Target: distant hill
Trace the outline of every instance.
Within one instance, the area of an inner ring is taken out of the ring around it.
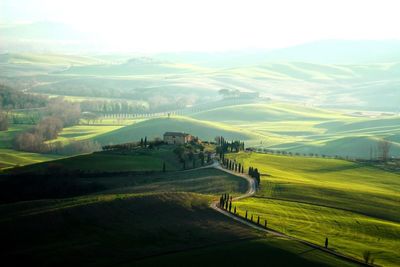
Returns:
[[[157,55],[158,58],[191,63],[211,67],[239,67],[256,65],[269,62],[307,62],[321,64],[358,64],[400,61],[400,40],[324,40],[285,48],[270,50],[233,51],[227,52],[195,52],[173,53],[161,53]]]
[[[196,68],[195,66],[175,64],[171,62],[161,61],[146,57],[137,57],[130,59],[124,63],[120,64],[102,64],[87,66],[75,66],[61,72],[60,74],[68,74],[91,75],[121,76],[132,75],[141,75],[156,74],[165,75],[173,73],[177,73],[192,72],[192,68]]]
[[[152,119],[137,123],[98,136],[94,139],[102,144],[107,144],[111,143],[115,144],[128,142],[137,141],[146,136],[150,139],[158,137],[162,137],[165,132],[170,131],[186,132],[197,136],[203,140],[213,140],[217,136],[224,136],[227,140],[236,139],[245,140],[254,138],[255,135],[249,132],[234,128],[226,124],[218,123],[213,123],[182,117],[173,117],[171,118],[162,118]]]

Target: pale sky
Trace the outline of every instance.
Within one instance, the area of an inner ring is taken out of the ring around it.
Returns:
[[[260,48],[265,49],[285,47],[307,42],[329,39],[366,39],[370,40],[385,39],[400,39],[400,0],[286,0],[269,1],[245,0],[145,0],[141,1],[115,0],[0,0],[0,23],[5,24],[50,21],[65,23],[86,32],[96,33],[97,38],[104,40],[115,49],[148,52],[177,51],[217,51]]]

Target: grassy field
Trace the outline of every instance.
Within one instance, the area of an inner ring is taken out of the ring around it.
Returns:
[[[384,114],[374,114],[380,118],[356,115],[348,110],[332,110],[291,103],[271,101],[262,103],[240,104],[228,105],[215,108],[211,108],[189,115],[195,119],[227,124],[234,128],[253,133],[252,139],[247,140],[246,145],[262,148],[290,151],[294,153],[306,153],[323,154],[333,156],[337,155],[361,158],[370,158],[372,149],[372,157],[380,156],[377,145],[381,138],[392,141],[392,147],[391,152],[393,156],[400,156],[400,129],[399,125],[400,120],[399,116]]]
[[[164,161],[166,164],[166,169],[170,171],[173,170],[180,170],[182,166],[177,157],[173,152],[172,147],[166,146],[157,150],[140,150],[128,152],[98,152],[71,157],[49,162],[45,162],[20,168],[18,171],[23,171],[45,173],[50,165],[52,166],[56,165],[64,170],[79,170],[91,172],[115,172],[138,171],[161,171]]]
[[[161,138],[165,132],[170,131],[186,132],[197,136],[203,140],[214,140],[215,137],[222,135],[227,138],[232,139],[253,139],[255,135],[250,132],[241,130],[224,123],[218,123],[198,120],[180,116],[174,116],[170,118],[159,118],[151,119],[130,125],[120,129],[97,136],[94,140],[95,140],[103,144],[114,143],[122,143],[132,141],[137,141],[146,136],[150,139],[158,137]]]
[[[33,164],[48,161],[56,160],[62,158],[64,156],[33,153],[16,151],[11,149],[0,149],[0,171],[3,169],[12,167],[17,166],[21,166]]]
[[[246,210],[268,220],[270,228],[322,245],[326,236],[330,239],[332,248],[344,253],[361,258],[364,251],[371,251],[377,264],[392,266],[398,265],[398,252],[400,236],[400,212],[399,205],[400,175],[362,164],[339,160],[281,156],[255,153],[239,153],[228,156],[247,166],[257,167],[262,174],[261,181],[261,187],[254,198],[243,200],[237,203],[239,210],[242,214]]]
[[[340,110],[326,110],[305,105],[272,101],[263,101],[265,102],[242,104],[223,103],[218,107],[207,105],[200,111],[195,108],[183,116],[174,115],[170,118],[165,117],[145,118],[134,118],[125,120],[111,119],[105,119],[92,125],[86,125],[84,120],[80,125],[64,128],[57,139],[50,142],[60,141],[66,144],[72,141],[87,140],[93,140],[103,144],[113,144],[136,141],[146,136],[150,139],[161,136],[167,131],[178,131],[187,132],[197,136],[204,140],[212,140],[217,136],[223,135],[227,140],[237,139],[244,140],[247,146],[251,146],[263,149],[269,149],[289,151],[293,153],[307,154],[312,153],[322,155],[362,158],[379,157],[380,153],[378,147],[379,140],[384,139],[392,141],[391,156],[400,156],[400,120],[398,116],[388,115],[376,115],[379,117],[356,116],[348,111]],[[0,133],[0,148],[12,148],[12,140],[15,134],[30,127],[29,125],[12,125],[8,131]],[[18,162],[11,162],[11,164],[18,164]]]
[[[76,141],[80,141],[84,140],[93,139],[100,135],[116,130],[121,128],[123,126],[114,125],[116,126],[108,125],[77,125],[69,127],[63,129],[61,133],[59,134],[58,138],[51,141],[52,142],[57,142],[59,141],[64,143],[68,143],[73,140]]]
[[[202,170],[142,177],[120,177],[96,178],[100,183],[107,184],[109,189],[98,194],[65,199],[28,201],[0,205],[0,225],[2,240],[9,245],[0,252],[3,259],[13,259],[13,262],[36,264],[43,266],[69,266],[75,264],[91,266],[127,265],[152,266],[161,264],[171,266],[191,263],[222,262],[238,267],[237,260],[231,257],[227,260],[227,253],[241,254],[244,250],[248,252],[240,262],[255,256],[253,263],[264,263],[267,256],[269,262],[285,266],[354,266],[322,252],[313,250],[301,244],[283,239],[276,239],[253,231],[209,209],[209,202],[214,196],[197,194],[200,193],[219,195],[224,192],[238,194],[246,191],[246,183],[241,179],[217,170],[204,169]],[[195,255],[201,255],[201,261],[193,261]],[[197,192],[197,193],[186,193],[182,191]]]
[[[248,185],[246,181],[240,178],[212,168],[204,168],[206,169],[188,170],[183,172],[161,173],[147,175],[144,177],[141,176],[132,178],[124,176],[117,177],[113,177],[113,179],[98,177],[94,179],[84,179],[87,181],[95,181],[108,189],[104,192],[118,194],[155,192],[159,193],[166,192],[188,192],[218,195],[224,193],[229,192],[233,195],[240,195],[247,191]]]

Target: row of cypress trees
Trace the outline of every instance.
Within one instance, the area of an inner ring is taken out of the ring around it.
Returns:
[[[232,196],[231,196],[228,194],[222,194],[220,198],[219,207],[226,210],[230,212],[232,212]],[[236,214],[236,207],[234,207],[234,214]]]
[[[219,206],[220,208],[230,212],[237,216],[239,216],[238,212],[237,214],[236,206],[233,206],[232,203],[232,196],[231,196],[228,194],[222,194],[220,198]],[[248,212],[247,209],[244,217],[245,219],[250,221],[259,225],[261,225],[260,216],[258,216],[256,222],[254,219],[252,213],[251,217],[248,216]],[[267,221],[265,218],[263,227],[267,228]],[[233,211],[232,209],[233,207]]]
[[[228,159],[223,158],[222,161],[223,166],[224,166],[228,169],[236,172],[243,173],[244,173],[244,166],[240,163],[236,163],[235,161]]]

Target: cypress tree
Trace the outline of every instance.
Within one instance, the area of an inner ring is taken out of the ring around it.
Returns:
[[[247,220],[248,214],[247,210],[246,209],[245,217]]]
[[[143,138],[141,138],[140,145],[142,148],[143,146]]]
[[[145,136],[144,143],[144,147],[147,147],[147,136]]]
[[[251,216],[251,220],[253,223],[253,213]]]
[[[260,216],[258,216],[257,223],[258,225],[260,221]]]
[[[231,212],[232,206],[232,200],[229,204],[229,212]]]
[[[267,220],[265,219],[264,227],[267,228]]]
[[[236,214],[236,205],[234,208],[234,214]]]
[[[165,173],[166,171],[166,164],[164,160],[163,165],[162,171]]]

